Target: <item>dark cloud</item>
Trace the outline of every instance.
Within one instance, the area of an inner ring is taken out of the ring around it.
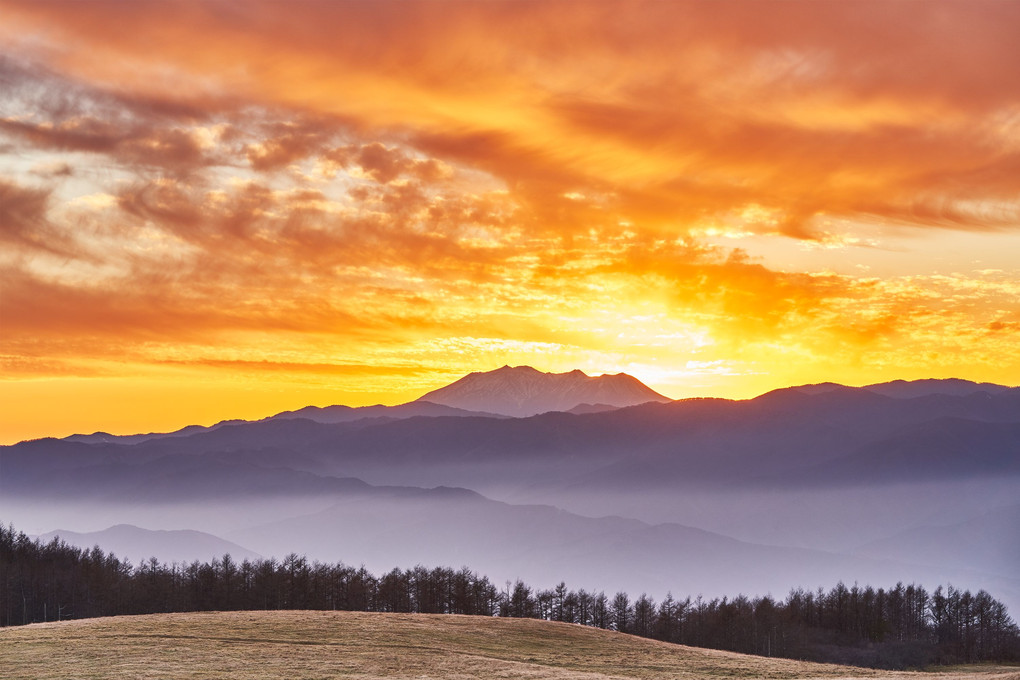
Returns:
[[[5,133],[10,137],[22,140],[37,148],[49,150],[82,152],[106,155],[136,171],[153,170],[182,173],[203,169],[213,163],[203,152],[195,138],[185,130],[172,128],[157,129],[141,126],[128,127],[93,118],[74,118],[57,126],[41,123],[36,124],[19,121],[0,121],[0,133]]]
[[[276,170],[295,162],[320,155],[336,135],[335,126],[331,129],[320,122],[318,124],[286,122],[268,122],[259,126],[257,139],[247,145],[245,151],[247,159],[253,168],[258,171]]]
[[[50,200],[51,190],[27,187],[6,180],[0,176],[0,241],[13,252],[38,251],[63,257],[77,257],[73,238],[62,229],[52,224],[48,217],[48,207]]]

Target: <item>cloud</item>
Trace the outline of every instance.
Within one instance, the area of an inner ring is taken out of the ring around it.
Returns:
[[[283,122],[267,121],[261,128],[261,138],[246,145],[245,154],[249,163],[256,171],[277,170],[297,161],[319,154],[327,147],[331,140],[333,131],[309,124],[301,125],[291,121]]]
[[[19,252],[25,250],[39,250],[51,254],[65,257],[71,256],[74,250],[72,239],[61,229],[51,223],[48,217],[48,207],[51,195],[51,190],[24,186],[6,180],[0,175],[0,241],[13,252]]]
[[[591,218],[558,205],[550,197],[581,190],[613,196],[616,214],[641,228],[686,230],[692,221],[756,203],[783,215],[775,230],[797,238],[822,238],[815,217],[876,215],[917,225],[959,229],[1007,228],[1016,205],[1016,150],[1002,149],[1017,102],[1014,64],[1020,57],[1007,27],[1019,11],[1008,4],[937,2],[891,8],[884,3],[766,4],[752,2],[639,4],[620,22],[612,5],[567,2],[462,4],[449,13],[430,3],[308,4],[295,9],[253,2],[243,10],[188,2],[171,18],[156,3],[133,3],[131,10],[97,3],[72,8],[48,3],[9,3],[14,22],[50,40],[49,67],[97,84],[156,110],[221,112],[246,100],[260,107],[289,109],[318,124],[269,123],[244,153],[255,170],[276,170],[324,152],[337,129],[404,140],[439,159],[482,169],[504,181],[536,212],[535,226],[571,229]],[[122,152],[169,166],[196,161],[188,135],[127,131],[138,143]],[[126,142],[84,121],[48,132],[52,143],[117,146]],[[376,179],[389,181],[401,172],[381,142],[360,144],[360,166]],[[953,208],[965,202],[1007,203],[1006,216]],[[161,86],[139,75],[160,73]],[[21,134],[45,135],[22,124]]]
[[[73,117],[54,125],[50,121],[35,123],[9,119],[0,121],[0,134],[42,150],[91,153],[108,156],[138,171],[155,170],[175,172],[185,172],[211,165],[210,159],[205,158],[199,142],[189,131],[177,128],[155,128],[140,124],[127,125],[89,117]],[[65,171],[53,176],[67,176],[74,173],[71,165],[64,163]]]
[[[969,262],[956,283],[892,274],[882,281],[815,271],[788,271],[738,250],[745,234],[826,244],[880,240],[881,228],[864,234],[860,222],[924,236],[934,230],[985,234],[1020,227],[1020,104],[1015,35],[1020,7],[1001,2],[855,3],[672,2],[626,3],[557,2],[179,3],[171,14],[161,2],[63,3],[4,0],[0,73],[9,94],[0,105],[0,145],[12,159],[10,177],[0,180],[0,237],[10,249],[4,272],[4,343],[25,357],[132,356],[139,361],[321,367],[370,364],[369,355],[390,366],[401,349],[428,355],[437,338],[456,338],[473,358],[551,347],[572,357],[668,352],[680,363],[745,362],[800,358],[805,365],[912,362],[923,339],[959,356],[958,336],[1005,358],[1001,339],[1015,336],[1015,303],[988,285],[963,293]],[[665,348],[653,338],[658,323],[686,341]],[[709,244],[700,234],[735,233],[734,248]],[[329,356],[339,346],[364,348],[341,362]]]
[[[368,375],[397,376],[412,378],[431,374],[432,370],[418,366],[404,365],[356,364],[287,362],[273,361],[257,361],[195,358],[186,360],[166,361],[161,363],[197,367],[211,367],[231,372],[276,373],[309,373],[317,375],[337,375],[344,376],[351,375],[364,376]]]

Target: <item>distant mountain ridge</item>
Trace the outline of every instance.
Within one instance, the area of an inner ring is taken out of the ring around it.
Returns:
[[[190,425],[172,432],[123,435],[115,435],[104,432],[96,432],[92,434],[74,434],[62,439],[66,441],[90,444],[138,444],[157,439],[189,436],[241,424],[304,419],[323,424],[356,423],[360,421],[390,421],[418,417],[483,417],[500,418],[507,417],[496,414],[472,411],[437,404],[422,400],[393,406],[377,405],[354,407],[339,405],[320,407],[311,405],[296,410],[286,411],[258,420],[248,421],[235,419],[222,421],[210,426]]]
[[[870,384],[857,388],[892,398],[907,399],[933,395],[966,396],[981,392],[997,394],[1013,389],[1008,386],[985,382],[980,383],[956,378],[945,378],[943,379],[922,379],[910,381],[900,379],[887,382]],[[816,395],[847,388],[847,386],[832,382],[824,382],[774,390],[778,392],[790,389],[806,394]]]
[[[360,407],[352,407],[337,405],[323,407],[309,406],[296,410],[283,412],[263,420],[281,420],[302,418],[328,424],[350,422],[371,418],[400,419],[418,417],[504,417],[497,414],[453,407],[428,401],[423,398],[418,400],[394,406],[377,405]]]
[[[237,561],[259,559],[263,556],[232,542],[206,532],[191,530],[150,530],[127,524],[119,524],[100,531],[82,533],[63,530],[57,530],[38,536],[39,540],[46,544],[56,537],[68,544],[87,550],[98,545],[105,552],[128,558],[137,564],[151,557],[165,563],[190,563],[194,561],[208,561],[229,554]]]
[[[728,590],[793,586],[754,575],[758,565],[789,575],[786,547],[799,549],[797,584],[924,579],[989,590],[1020,610],[1014,514],[996,510],[1015,506],[1020,488],[1020,389],[963,381],[924,381],[853,388],[829,383],[776,390],[748,400],[691,399],[617,407],[601,395],[584,395],[579,405],[551,404],[557,410],[527,417],[495,417],[493,405],[474,399],[467,409],[431,402],[435,393],[401,406],[307,408],[252,422],[225,422],[210,428],[187,428],[175,434],[90,440],[41,439],[0,448],[0,522],[31,523],[37,532],[60,526],[82,529],[81,517],[92,517],[88,528],[130,522],[144,526],[189,527],[224,537],[265,555],[293,549],[382,568],[409,561],[463,562],[501,577],[582,578],[641,593],[724,577]],[[545,400],[549,379],[589,383],[596,379],[510,367],[480,375],[490,388],[495,375],[510,394]],[[518,375],[526,387],[537,376],[538,392],[513,392]],[[736,555],[723,538],[758,546]],[[907,568],[894,574],[877,568],[886,559]],[[591,520],[613,515],[627,519],[625,524]],[[714,533],[712,542],[690,530]]]
[[[980,389],[966,396],[939,393],[909,398],[888,397],[868,389],[833,385],[777,390],[751,400],[694,399],[603,410],[599,407],[574,406],[571,412],[552,412],[526,418],[501,418],[420,401],[397,407],[331,407],[291,412],[254,422],[236,422],[137,441],[132,437],[95,441],[37,440],[0,448],[0,491],[19,496],[40,486],[78,496],[110,493],[114,489],[150,497],[165,488],[168,495],[244,492],[249,485],[264,493],[287,494],[298,488],[319,492],[350,483],[313,476],[355,477],[385,484],[447,484],[474,488],[478,466],[486,466],[506,483],[640,488],[681,485],[838,486],[1019,474],[1020,464],[1020,388]]]
[[[563,373],[544,373],[529,366],[504,367],[492,371],[472,373],[450,384],[432,391],[413,401],[393,406],[379,405],[352,407],[343,405],[309,406],[250,421],[235,419],[221,421],[210,426],[190,425],[171,432],[116,435],[101,431],[64,437],[64,441],[92,444],[138,444],[157,439],[184,437],[210,432],[224,427],[272,421],[305,419],[324,424],[392,421],[421,417],[456,417],[521,418],[557,411],[580,415],[604,412],[651,402],[666,403],[675,401],[652,390],[635,378],[624,373],[591,377],[579,370]],[[897,399],[910,399],[938,395],[963,397],[981,392],[997,396],[1016,388],[997,384],[949,378],[945,379],[897,380],[854,388],[837,383],[827,382],[776,389],[757,398],[764,398],[774,394],[799,394],[815,396],[837,391],[856,390]]]
[[[673,400],[656,392],[634,377],[624,373],[592,377],[579,370],[562,373],[544,373],[529,366],[503,367],[492,371],[471,373],[451,384],[428,393],[417,400],[466,410],[486,412],[515,417],[528,417],[552,411],[569,411],[586,404],[614,407],[633,406],[650,402],[666,403]]]
[[[945,379],[924,379],[911,381],[897,380],[864,386],[864,389],[893,398],[912,398],[936,394],[956,396],[966,396],[979,392],[985,392],[991,394],[999,394],[1010,389],[1008,386],[985,382],[978,383],[971,381],[953,378]]]

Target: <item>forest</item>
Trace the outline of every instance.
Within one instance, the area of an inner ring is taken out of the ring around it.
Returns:
[[[941,585],[931,592],[920,586],[897,584],[891,588],[838,584],[827,591],[793,590],[783,601],[767,596],[705,599],[667,595],[660,603],[644,594],[634,598],[622,591],[613,595],[568,589],[564,582],[550,589],[536,589],[520,581],[500,586],[465,567],[458,570],[442,567],[396,568],[380,577],[350,565],[312,562],[294,553],[283,558],[236,562],[228,555],[205,563],[163,564],[153,558],[135,566],[101,550],[72,547],[58,539],[43,544],[8,526],[0,526],[0,627],[89,617],[176,612],[258,610],[345,610],[531,617],[603,628],[680,644],[768,656],[896,669],[963,663],[1020,661],[1020,631],[1003,604],[984,591],[975,593]]]

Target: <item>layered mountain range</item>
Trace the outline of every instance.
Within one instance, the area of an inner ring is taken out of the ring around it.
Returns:
[[[379,571],[420,563],[477,569],[498,581],[520,577],[540,586],[564,580],[580,588],[682,594],[784,593],[791,587],[831,586],[837,580],[885,585],[898,581],[985,588],[1018,611],[1020,604],[1020,389],[958,380],[883,383],[858,389],[829,383],[779,390],[748,400],[699,399],[671,401],[626,374],[590,377],[578,371],[551,375],[528,367],[471,374],[414,402],[394,407],[309,407],[253,422],[231,421],[169,433],[119,437],[104,433],[31,441],[0,448],[0,518],[28,531],[92,532],[125,522],[147,528],[135,532],[194,529],[262,556],[303,553],[314,559],[347,561]],[[116,551],[135,557],[139,551],[119,543]],[[113,541],[109,534],[90,534],[100,544]]]

